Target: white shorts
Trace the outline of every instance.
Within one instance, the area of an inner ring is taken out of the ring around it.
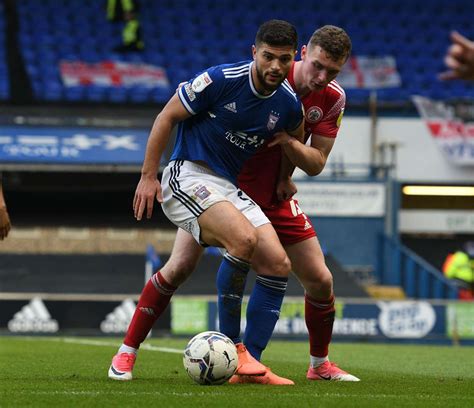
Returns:
[[[249,220],[255,228],[270,222],[258,205],[246,194],[229,181],[215,174],[212,170],[191,161],[177,160],[169,163],[163,172],[161,184],[162,185],[163,199],[162,207],[165,214],[174,224],[192,234],[198,243],[203,244],[200,238],[200,230],[198,218],[206,209],[221,201],[229,201]]]

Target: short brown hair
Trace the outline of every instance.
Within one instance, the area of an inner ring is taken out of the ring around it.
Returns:
[[[343,28],[331,25],[326,25],[314,31],[308,43],[308,47],[312,48],[319,45],[335,62],[343,58],[347,60],[351,54],[352,44],[350,38]]]
[[[265,43],[271,46],[290,46],[296,51],[298,44],[297,32],[294,26],[286,21],[282,20],[273,20],[270,20],[264,23],[259,27],[255,40],[255,45],[260,45],[261,43]]]

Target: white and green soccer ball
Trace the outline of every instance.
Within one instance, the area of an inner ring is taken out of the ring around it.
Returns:
[[[238,359],[236,347],[230,338],[221,333],[213,331],[207,331],[198,334],[191,339],[184,350],[183,361],[184,366],[190,378],[199,384],[206,385],[219,385],[224,383],[230,379],[237,369]]]

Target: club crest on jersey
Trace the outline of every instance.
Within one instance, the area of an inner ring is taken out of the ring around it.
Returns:
[[[207,188],[205,187],[207,186],[199,186],[195,192],[195,196],[201,200],[205,200],[211,194]]]
[[[205,88],[213,82],[208,73],[204,72],[194,79],[192,83],[192,90],[196,93],[202,92]]]
[[[275,112],[272,111],[269,115],[268,121],[267,124],[267,129],[271,131],[272,130],[275,128],[276,124],[279,119],[279,114]]]
[[[306,112],[306,120],[310,123],[316,123],[322,119],[323,113],[322,109],[317,106],[311,106]]]

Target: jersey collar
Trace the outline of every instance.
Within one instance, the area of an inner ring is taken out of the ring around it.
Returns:
[[[255,61],[252,61],[249,68],[249,84],[253,94],[259,98],[263,99],[267,99],[271,97],[277,92],[278,88],[272,93],[269,95],[263,95],[257,91],[257,90],[255,87],[252,76],[252,69],[254,62]]]

